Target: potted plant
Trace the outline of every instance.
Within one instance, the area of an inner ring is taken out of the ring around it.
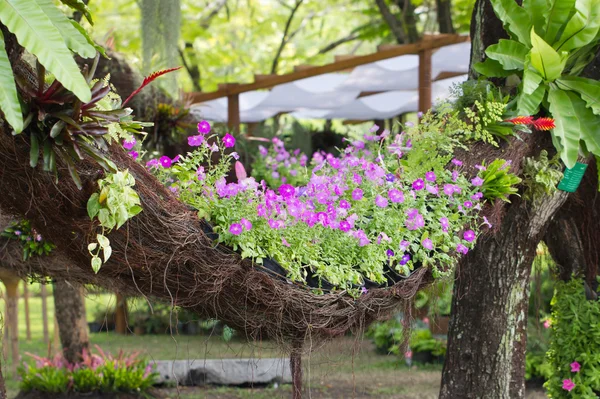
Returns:
[[[415,330],[411,336],[410,345],[412,353],[412,361],[418,363],[431,363],[443,361],[443,357],[445,356],[446,349],[446,345],[445,341],[433,338],[433,337],[430,331],[425,329]]]

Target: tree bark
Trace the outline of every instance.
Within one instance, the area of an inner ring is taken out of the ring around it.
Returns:
[[[127,334],[127,298],[123,295],[118,293],[116,294],[115,317],[115,332],[119,334],[123,334],[123,335]]]
[[[451,0],[436,0],[437,12],[437,19],[440,33],[454,34],[455,30],[453,25],[451,9],[452,9]]]
[[[391,11],[384,0],[375,0],[376,3],[384,20],[390,29],[396,40],[398,44],[403,44],[408,43],[408,39],[402,23]]]
[[[5,343],[5,351],[4,356],[8,359],[8,348],[10,348],[11,356],[11,369],[13,376],[16,376],[17,367],[19,363],[18,336],[18,287],[20,280],[18,276],[7,270],[2,270],[0,273],[0,278],[5,286],[5,321],[4,319],[5,331],[4,335]]]
[[[56,319],[58,323],[59,335],[65,359],[72,364],[81,361],[84,350],[89,350],[89,341],[83,293],[83,287],[77,284],[73,284],[64,280],[57,280],[54,285],[54,298]]]

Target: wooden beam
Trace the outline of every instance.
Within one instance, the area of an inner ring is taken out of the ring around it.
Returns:
[[[432,107],[432,63],[431,61],[432,57],[432,51],[429,49],[419,51],[419,90],[419,104],[418,109],[422,112],[426,112]]]
[[[365,55],[342,60],[328,64],[309,68],[282,75],[278,75],[259,81],[247,84],[241,84],[234,86],[230,85],[214,92],[206,93],[200,92],[190,93],[190,97],[194,103],[203,102],[246,92],[263,89],[305,78],[316,76],[328,73],[337,72],[378,61],[409,54],[417,54],[422,51],[435,49],[449,45],[469,41],[469,37],[456,35],[440,35],[417,43],[402,45]]]

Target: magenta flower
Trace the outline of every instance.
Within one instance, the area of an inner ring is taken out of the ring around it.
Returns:
[[[482,192],[478,192],[474,194],[471,197],[472,200],[478,200],[482,198],[483,198],[483,194]]]
[[[397,189],[392,189],[388,191],[388,196],[391,202],[396,203],[400,203],[404,202],[404,194],[400,191]]]
[[[247,178],[247,173],[242,163],[238,161],[236,161],[234,167],[236,177],[238,181],[239,182]]]
[[[410,244],[408,241],[404,240],[402,240],[399,246],[399,249],[403,252],[407,250]]]
[[[22,234],[23,233],[19,230],[17,230],[14,232],[15,236],[21,236]]]
[[[428,238],[427,238],[422,241],[422,246],[427,249],[429,250],[433,250],[434,247],[433,244],[432,240]]]
[[[155,159],[152,159],[146,163],[146,167],[149,168],[154,167],[158,167],[159,165],[159,161]]]
[[[194,135],[188,137],[188,145],[194,147],[201,146],[204,141],[204,137],[201,135]]]
[[[474,241],[476,237],[474,231],[470,230],[468,230],[464,232],[463,237],[467,242],[472,242]]]
[[[453,164],[457,166],[461,166],[463,165],[462,161],[461,161],[457,159],[454,159],[450,162]]]
[[[131,151],[127,153],[135,160],[139,157],[139,153],[136,151]]]
[[[430,193],[434,195],[438,195],[439,191],[439,189],[437,185],[431,185],[427,184],[426,186],[426,190]]]
[[[135,146],[137,142],[136,142],[135,138],[132,138],[131,141],[123,141],[123,146],[126,150],[130,150]]]
[[[290,245],[284,237],[282,237],[282,244],[287,247],[290,247]]]
[[[425,178],[427,181],[434,182],[436,181],[436,176],[434,172],[432,171],[425,173]]]
[[[571,379],[565,379],[564,381],[563,379],[563,384],[562,388],[565,390],[570,392],[576,385],[575,385]]]
[[[410,230],[416,230],[420,228],[424,227],[425,224],[423,216],[415,209],[411,209],[411,210],[406,211],[408,217],[405,223],[406,227]]]
[[[379,130],[379,126],[375,124],[369,129],[369,132],[373,133]]]
[[[159,162],[162,167],[165,168],[170,168],[172,164],[172,159],[167,156],[163,156],[159,158]]]
[[[480,171],[485,171],[487,168],[485,166],[481,165],[475,165],[474,167]]]
[[[375,200],[375,204],[379,207],[384,208],[388,206],[388,200],[380,195],[377,195],[376,199]]]
[[[242,233],[243,229],[241,224],[237,223],[234,223],[230,226],[229,231],[230,233],[236,236],[240,235]]]
[[[206,177],[206,175],[204,171],[204,167],[201,166],[197,169],[196,174],[197,178],[199,181],[203,181]]]
[[[347,201],[343,199],[339,201],[339,207],[343,209],[350,209],[351,207],[350,203]]]
[[[464,244],[460,244],[460,242],[456,247],[456,251],[459,253],[463,254],[467,254],[468,252],[468,246],[467,248]]]
[[[280,186],[278,191],[280,195],[284,198],[290,198],[294,196],[295,194],[295,189],[292,185],[288,184],[284,184]]]
[[[424,181],[421,179],[416,179],[412,184],[412,188],[417,191],[422,190],[424,187]]]
[[[448,232],[449,226],[449,219],[446,217],[442,217],[444,218],[440,218],[440,223],[442,227],[442,231],[447,232]]]
[[[474,204],[470,201],[465,201],[463,204],[465,208],[471,208],[473,205]]]
[[[458,171],[454,170],[452,173],[452,181],[455,182],[456,182],[459,176],[459,175]]]
[[[197,126],[198,132],[202,134],[206,134],[210,132],[211,128],[210,123],[205,120],[202,121],[197,124]]]
[[[219,148],[216,143],[213,143],[211,147],[210,146],[211,152],[218,152],[219,150]]]
[[[483,185],[484,181],[482,178],[477,176],[471,180],[471,183],[475,186],[479,187]]]
[[[37,234],[35,238],[35,241],[40,242],[42,241],[42,237],[41,234]]]
[[[235,146],[236,139],[231,134],[227,133],[223,138],[222,140],[225,147],[226,148],[230,148]]]
[[[241,218],[240,223],[244,228],[246,230],[251,230],[252,228],[252,223],[248,220],[244,218]]]
[[[549,319],[548,319],[546,320],[545,320],[543,324],[544,328],[548,329],[549,327],[550,329],[551,324]]]
[[[348,232],[352,227],[350,223],[348,221],[344,220],[341,220],[339,224],[339,229],[344,232]]]
[[[484,220],[482,224],[487,226],[488,228],[492,228],[492,224],[489,221],[485,215],[483,218],[483,220]]]
[[[571,372],[579,372],[581,367],[581,365],[576,361],[574,361],[574,362],[570,364],[571,368]]]
[[[359,188],[357,188],[352,191],[352,199],[356,201],[360,201],[363,197],[363,190]]]

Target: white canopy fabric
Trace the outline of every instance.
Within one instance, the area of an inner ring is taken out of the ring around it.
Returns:
[[[346,119],[361,120],[384,119],[408,112],[415,112],[418,108],[418,67],[419,57],[415,55],[405,55],[357,67],[350,73],[331,73],[312,77],[276,86],[270,91],[253,91],[240,94],[240,120],[244,123],[260,122],[282,112],[290,112],[294,117],[314,119]],[[442,72],[467,73],[469,67],[470,43],[466,42],[440,48],[432,56],[432,77],[436,77]],[[227,122],[227,97],[192,105],[191,112],[195,117],[219,122]],[[447,98],[452,84],[466,80],[466,75],[437,81],[432,84],[432,99]],[[383,92],[377,94],[359,97],[361,92]]]

